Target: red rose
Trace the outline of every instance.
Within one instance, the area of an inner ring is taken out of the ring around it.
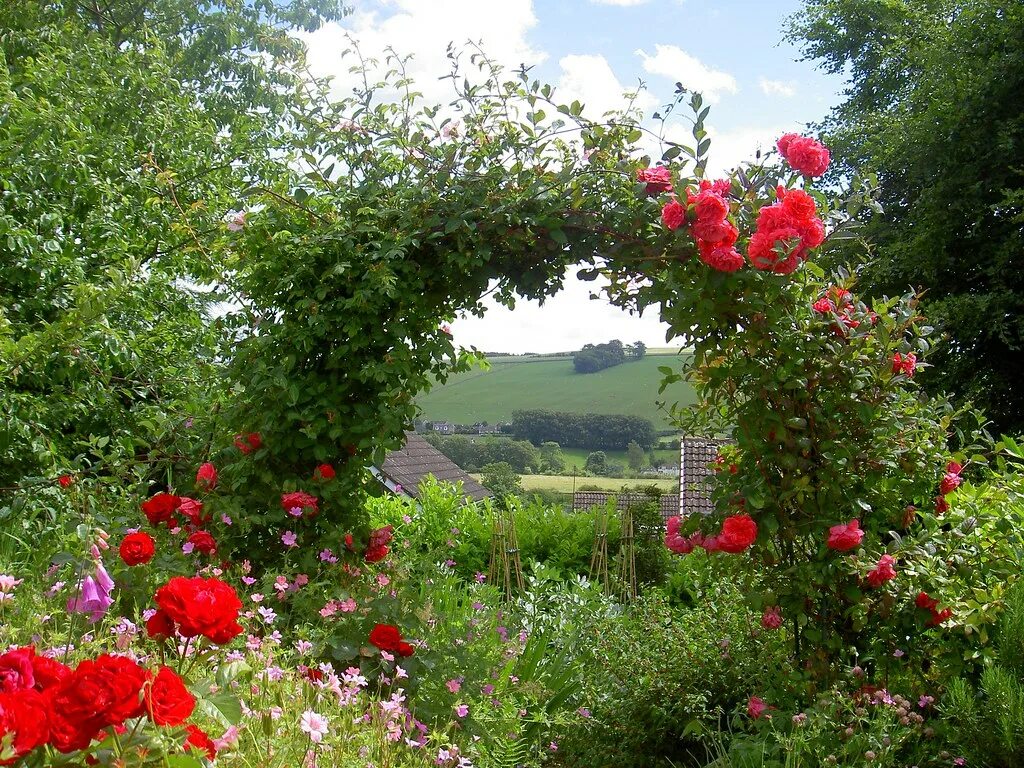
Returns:
[[[197,531],[188,536],[187,543],[192,544],[194,550],[206,555],[211,555],[216,553],[217,547],[216,541],[212,535],[205,531]]]
[[[637,174],[638,181],[646,184],[645,192],[649,195],[654,196],[661,193],[672,191],[671,176],[671,171],[666,167],[658,166],[652,168],[638,169]]]
[[[686,217],[686,208],[677,201],[673,199],[663,207],[661,217],[663,225],[670,230],[676,230],[685,223]]]
[[[403,641],[401,634],[396,626],[387,624],[376,624],[369,634],[369,642],[382,650],[393,652],[397,652]]]
[[[389,544],[393,538],[393,533],[394,529],[392,524],[372,531],[369,536],[369,547],[377,547]]]
[[[334,468],[329,464],[324,463],[319,465],[314,472],[315,478],[324,481],[328,481],[334,479],[336,475]]]
[[[212,739],[203,731],[193,724],[186,724],[186,730],[188,734],[184,744],[185,749],[193,749],[203,752],[209,760],[213,761],[216,757],[217,752],[216,747]]]
[[[141,507],[151,525],[155,527],[162,523],[174,521],[176,511],[180,503],[179,497],[167,493],[161,492],[142,503]]]
[[[938,604],[938,600],[930,597],[926,592],[922,591],[921,590],[915,600],[916,606],[921,609],[931,611],[935,609]]]
[[[828,547],[837,551],[847,551],[855,548],[860,545],[865,533],[859,528],[859,520],[854,519],[847,524],[843,524],[832,526],[829,530],[829,536],[827,542]]]
[[[878,561],[875,567],[867,573],[867,579],[871,587],[877,588],[886,582],[896,577],[896,572],[894,568],[895,559],[890,554],[884,554]]]
[[[940,495],[935,498],[935,511],[938,516],[944,513],[950,509],[949,504],[944,496]]]
[[[939,491],[942,496],[947,495],[959,487],[961,483],[961,479],[960,475],[952,472],[946,472],[940,482]]]
[[[158,606],[178,627],[180,634],[187,638],[203,635],[219,644],[226,642],[243,631],[237,620],[242,604],[233,588],[227,584],[217,579],[174,577],[156,592],[155,599]]]
[[[192,715],[196,703],[194,698],[178,675],[168,667],[161,667],[159,671],[145,691],[145,704],[147,712],[154,723],[161,726],[179,726]]]
[[[141,716],[143,712],[141,697],[142,690],[149,677],[149,673],[135,662],[125,657],[102,654],[92,661],[86,660],[81,663],[76,671],[85,674],[97,674],[106,676],[112,696],[112,702],[106,714],[106,725],[120,725],[124,720]]]
[[[892,372],[894,375],[902,373],[908,377],[913,377],[916,367],[916,355],[912,353],[905,356],[898,352],[894,354],[892,364]]]
[[[152,537],[143,532],[135,532],[125,536],[120,545],[119,550],[120,557],[126,565],[133,566],[148,563],[155,554],[155,543]]]
[[[44,692],[57,685],[73,672],[71,668],[56,660],[46,656],[36,655],[32,658],[33,671],[35,680],[35,690]]]
[[[288,493],[282,494],[281,499],[281,506],[285,511],[290,513],[294,509],[301,509],[304,514],[308,508],[312,511],[312,515],[318,513],[318,498],[301,490]]]
[[[736,554],[742,552],[751,546],[757,538],[757,525],[750,515],[744,513],[730,516],[724,520],[720,534],[716,537],[718,550]]]
[[[101,729],[111,724],[109,716],[111,710],[124,702],[123,691],[116,686],[108,670],[90,660],[85,660],[57,686],[48,690],[46,698],[48,703],[52,745],[61,752],[70,752],[86,748]]]
[[[0,741],[10,734],[14,757],[5,761],[0,761],[0,765],[11,765],[33,750],[48,742],[50,735],[49,720],[45,697],[34,690],[29,689],[13,693],[0,693]]]
[[[180,500],[178,511],[187,518],[191,526],[198,528],[204,527],[211,519],[209,515],[203,515],[203,502],[189,497],[181,497]]]
[[[63,488],[67,488],[74,483],[74,476],[65,474],[58,477],[58,481],[59,485]]]
[[[262,443],[261,437],[259,433],[250,433],[246,435],[236,435],[233,445],[245,455],[248,455],[261,447]]]
[[[214,489],[217,483],[218,475],[216,468],[212,463],[206,462],[200,466],[197,472],[196,479],[196,485],[201,488],[209,491]]]
[[[777,143],[780,152],[786,160],[794,169],[807,176],[819,176],[825,173],[830,163],[830,153],[826,147],[813,139],[792,134],[785,134]]]
[[[33,663],[35,652],[34,646],[24,646],[0,655],[0,693],[14,693],[22,690],[34,688],[36,684]]]
[[[397,649],[397,653],[402,657],[409,657],[415,654],[415,648],[410,644],[406,642],[399,642]]]
[[[947,465],[946,472],[955,474],[960,475],[964,467],[958,462],[954,461],[950,461]]]
[[[354,539],[352,533],[347,533],[344,537],[344,543],[347,549],[352,550],[354,549]]]
[[[764,609],[761,620],[762,627],[766,629],[773,630],[779,629],[783,622],[781,614],[781,610],[779,606],[771,606]]]
[[[389,553],[389,548],[383,544],[378,546],[369,546],[364,553],[364,561],[371,564],[383,560]]]
[[[709,250],[705,249],[699,250],[699,255],[702,261],[716,270],[726,272],[734,272],[741,268],[744,264],[743,256],[733,247],[718,246]]]
[[[174,622],[163,610],[157,610],[146,622],[146,630],[149,637],[161,642],[171,637],[175,634],[175,627]]]

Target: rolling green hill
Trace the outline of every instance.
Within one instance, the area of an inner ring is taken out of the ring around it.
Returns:
[[[638,361],[630,361],[592,374],[576,374],[570,357],[494,357],[489,370],[476,370],[454,376],[445,384],[417,398],[425,419],[467,424],[485,421],[492,423],[511,420],[513,410],[542,409],[558,411],[633,415],[648,418],[659,430],[668,426],[663,413],[656,407],[656,401],[691,403],[694,397],[692,389],[684,383],[674,385],[659,396],[658,392],[661,376],[657,369],[661,366],[680,367],[679,355],[657,351]]]

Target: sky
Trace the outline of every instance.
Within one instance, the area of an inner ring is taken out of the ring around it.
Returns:
[[[354,14],[306,36],[311,69],[318,75],[333,75],[338,91],[348,89],[350,60],[342,61],[341,51],[348,47],[347,34],[356,39],[365,56],[382,56],[386,46],[413,57],[408,71],[428,101],[442,103],[450,99],[450,83],[437,79],[449,71],[445,55],[449,43],[480,42],[490,57],[513,69],[524,63],[533,67],[535,78],[554,84],[565,103],[577,98],[586,105],[586,115],[597,116],[622,104],[622,92],[646,85],[638,102],[647,114],[672,98],[676,81],[701,93],[711,108],[707,126],[711,140],[711,171],[722,171],[771,147],[778,136],[823,118],[840,99],[841,80],[817,70],[812,62],[800,61],[800,50],[783,39],[784,22],[802,4],[797,0],[721,0],[714,3],[685,0],[353,0]],[[667,328],[650,309],[644,316],[632,316],[591,295],[599,284],[578,282],[570,268],[563,291],[543,305],[521,300],[513,311],[490,303],[484,318],[458,318],[451,325],[456,344],[490,352],[559,352],[616,338],[628,343],[642,341],[650,347],[674,346],[666,337]]]

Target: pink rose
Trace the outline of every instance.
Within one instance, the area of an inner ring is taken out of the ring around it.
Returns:
[[[894,568],[895,558],[888,554],[884,554],[878,561],[875,567],[867,573],[867,579],[869,583],[873,588],[877,588],[886,582],[895,578],[896,572]]]
[[[663,207],[661,216],[663,225],[670,230],[676,230],[685,223],[686,217],[686,208],[676,200],[672,200]]]
[[[848,523],[834,526],[829,529],[829,536],[827,542],[828,547],[837,551],[849,551],[859,546],[865,533],[859,527],[859,521],[855,519]]]
[[[671,173],[669,169],[661,166],[651,168],[639,169],[637,172],[638,181],[646,184],[646,194],[653,196],[665,192],[672,192]]]

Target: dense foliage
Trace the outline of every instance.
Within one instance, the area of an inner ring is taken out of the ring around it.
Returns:
[[[1024,7],[995,0],[808,0],[792,21],[788,36],[827,71],[849,77],[845,98],[821,127],[838,162],[832,175],[836,182],[855,174],[878,176],[880,212],[863,211],[864,234],[873,250],[858,279],[865,296],[899,295],[912,288],[923,292],[922,309],[949,339],[929,358],[934,368],[923,373],[924,387],[982,405],[998,429],[1013,433],[1024,429],[1024,395],[1017,382],[1024,360],[1024,109],[1019,95],[1024,88]],[[841,249],[839,259],[850,259],[850,249]]]
[[[656,439],[653,426],[648,420],[635,416],[586,413],[558,412],[542,410],[515,410],[513,414],[512,427],[515,437],[538,445],[550,441],[565,447],[585,448],[595,450],[625,450],[630,441],[636,441],[641,447],[650,448]]]
[[[610,342],[597,344],[585,344],[581,350],[573,353],[573,365],[576,373],[593,373],[625,362],[627,358],[627,348],[618,339]],[[635,355],[632,345],[628,350],[629,354],[639,360],[642,355]]]

